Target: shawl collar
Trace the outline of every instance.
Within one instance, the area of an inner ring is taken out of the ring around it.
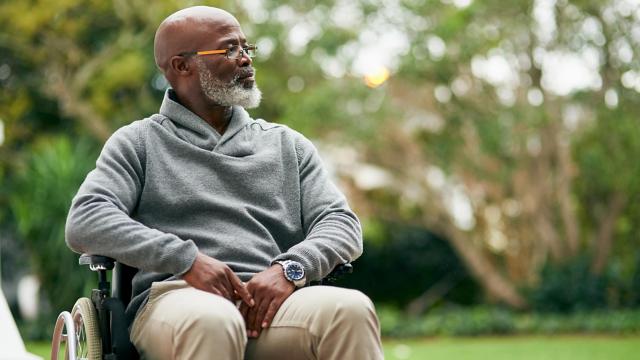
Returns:
[[[178,102],[173,89],[168,89],[165,94],[159,113],[170,119],[175,126],[177,132],[180,137],[196,146],[209,150],[214,150],[230,139],[246,126],[254,121],[242,107],[238,106],[233,106],[231,119],[229,124],[223,135],[221,135],[203,119]]]

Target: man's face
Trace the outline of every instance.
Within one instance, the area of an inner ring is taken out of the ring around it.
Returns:
[[[246,54],[242,53],[242,57],[238,59],[228,58],[223,54],[204,55],[195,57],[201,89],[204,95],[216,105],[227,106],[237,105],[247,108],[254,108],[259,105],[262,95],[255,82],[255,72],[251,60]],[[219,34],[209,47],[197,50],[208,50],[227,49],[233,46],[246,46],[247,42],[245,37],[240,28],[237,24],[228,24],[224,26],[217,26],[214,33]]]

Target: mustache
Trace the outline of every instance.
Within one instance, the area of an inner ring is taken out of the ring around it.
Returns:
[[[244,78],[255,75],[255,70],[253,67],[249,66],[249,67],[242,67],[234,77],[234,82],[236,82],[241,79]]]

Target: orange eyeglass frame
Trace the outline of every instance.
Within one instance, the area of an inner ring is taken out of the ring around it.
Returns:
[[[225,54],[229,58],[230,58],[229,54],[234,47],[227,49],[207,50],[181,53],[182,56],[189,55],[206,55],[221,54]],[[254,57],[254,53],[257,49],[257,45],[249,44],[244,47],[240,47],[241,51],[237,54],[239,59],[245,52],[249,57]]]

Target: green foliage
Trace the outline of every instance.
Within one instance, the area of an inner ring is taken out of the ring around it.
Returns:
[[[624,192],[628,194],[637,194],[640,190],[640,183],[637,178],[637,174],[640,173],[640,164],[630,159],[640,153],[640,123],[635,115],[629,112],[628,106],[634,106],[631,104],[623,104],[620,108],[614,111],[603,109],[601,115],[603,121],[595,123],[586,129],[576,144],[574,151],[575,156],[580,166],[581,176],[590,180],[578,183],[579,194],[592,204],[606,198],[612,192]]]
[[[566,263],[558,264],[547,264],[542,270],[541,274],[540,285],[531,291],[531,304],[535,309],[547,311],[566,312],[577,310],[596,308],[603,308],[606,304],[606,290],[611,281],[604,275],[591,274],[590,268],[590,258],[583,256]]]
[[[611,209],[607,206],[611,198],[619,196],[624,199],[623,211],[615,223],[615,244],[613,257],[621,268],[622,276],[629,276],[633,271],[637,271],[640,242],[638,225],[640,221],[640,164],[637,160],[640,153],[640,122],[637,115],[629,109],[635,106],[637,95],[623,91],[620,108],[613,110],[602,110],[601,115],[603,121],[599,121],[587,127],[576,143],[573,152],[580,170],[580,179],[576,181],[576,193],[581,205],[581,214],[585,228],[596,229]]]
[[[403,313],[391,307],[379,307],[378,311],[383,336],[394,337],[451,336],[521,335],[542,334],[546,335],[557,334],[635,334],[640,333],[640,311],[636,310],[603,311],[599,312],[578,312],[566,315],[540,312],[526,313],[518,313],[508,309],[485,306],[478,306],[469,308],[444,308],[436,309],[420,317],[409,318]]]
[[[379,310],[382,332],[384,336],[397,337],[430,336],[472,336],[486,334],[506,334],[513,333],[515,327],[512,313],[503,309],[486,307],[462,308],[451,309],[449,308],[434,310],[419,318],[409,318],[399,311],[384,307]]]
[[[590,270],[591,257],[583,255],[560,264],[549,263],[541,270],[539,285],[526,291],[529,295],[530,303],[533,308],[539,311],[563,313],[599,309],[628,307],[637,305],[637,295],[639,290],[636,277],[639,272],[637,267],[634,277],[624,276],[615,270],[615,266],[609,266],[603,274],[595,274]]]
[[[64,224],[71,200],[88,171],[94,166],[97,153],[94,145],[85,139],[74,141],[67,137],[58,136],[50,139],[44,139],[34,146],[34,151],[26,160],[24,168],[13,180],[9,197],[10,209],[15,219],[18,233],[25,243],[31,257],[31,262],[54,312],[64,309],[70,309],[76,299],[87,291],[87,282],[94,277],[92,273],[79,268],[77,254],[73,253],[66,247],[64,233]]]
[[[635,270],[631,278],[630,291],[631,297],[630,302],[631,306],[640,307],[640,253],[636,257],[635,266]]]

